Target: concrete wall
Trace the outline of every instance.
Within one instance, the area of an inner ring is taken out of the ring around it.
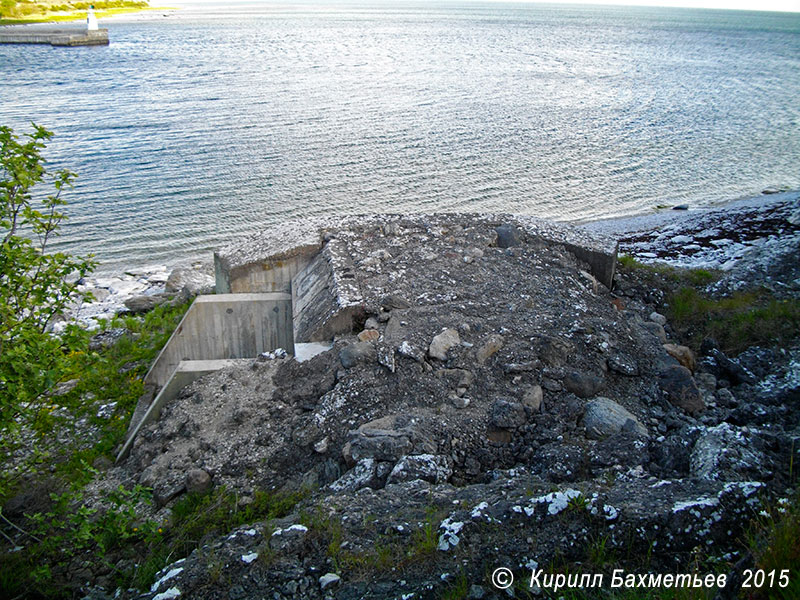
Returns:
[[[366,318],[364,305],[355,275],[356,270],[346,244],[337,240],[331,240],[323,249],[292,281],[293,318],[295,341],[299,343],[330,341],[335,335],[351,331],[359,321],[363,323]]]
[[[262,352],[283,348],[290,354],[294,353],[291,295],[286,293],[261,293],[257,294],[223,294],[197,297],[146,376],[145,383],[161,387],[165,385],[182,360],[203,360],[253,358]]]
[[[302,254],[280,258],[263,259],[256,262],[231,268],[226,265],[224,260],[220,258],[219,254],[215,253],[215,270],[216,294],[243,293],[279,292],[289,293],[291,289],[291,281],[294,276],[308,265],[313,255]]]
[[[617,260],[618,245],[617,243],[612,251],[603,252],[582,246],[571,244],[564,244],[566,248],[578,258],[588,264],[592,275],[610,290],[612,288]]]

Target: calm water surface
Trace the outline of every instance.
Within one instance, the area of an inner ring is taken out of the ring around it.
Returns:
[[[224,12],[183,10],[175,17],[128,22],[107,21],[112,43],[109,47],[62,49],[39,46],[0,46],[0,122],[23,132],[32,120],[57,132],[47,152],[54,166],[66,166],[80,174],[60,244],[73,252],[95,252],[106,270],[211,256],[209,251],[241,235],[288,218],[321,213],[451,211],[504,211],[571,220],[637,213],[665,203],[709,204],[756,193],[769,185],[800,187],[800,14],[607,7],[479,4],[438,6],[403,4],[383,9],[364,5],[335,8],[236,6]]]

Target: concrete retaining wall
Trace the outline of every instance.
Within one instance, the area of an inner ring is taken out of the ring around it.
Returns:
[[[262,352],[283,348],[290,354],[294,353],[291,295],[286,293],[261,293],[257,294],[223,294],[197,297],[146,376],[145,383],[161,387],[166,384],[180,362],[186,360],[203,360],[253,358]]]
[[[366,318],[363,302],[355,277],[355,267],[349,255],[347,245],[337,240],[331,240],[323,249],[291,282],[295,342],[318,342],[331,340],[335,335],[351,331],[359,320],[363,323]]]
[[[224,265],[223,259],[215,253],[215,268],[216,290],[217,294],[275,292],[290,293],[292,278],[309,264],[312,254],[318,252],[316,248],[307,254],[301,254],[274,259],[266,259],[231,269]]]

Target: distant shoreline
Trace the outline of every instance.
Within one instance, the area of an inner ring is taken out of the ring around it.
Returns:
[[[87,10],[76,10],[47,16],[41,15],[30,18],[7,18],[0,19],[0,26],[5,27],[22,27],[32,25],[51,25],[63,23],[74,23],[81,22],[86,20]],[[177,11],[181,8],[175,7],[150,6],[143,8],[113,8],[102,10],[96,10],[95,14],[98,20],[117,20],[128,17],[150,13],[157,11]]]

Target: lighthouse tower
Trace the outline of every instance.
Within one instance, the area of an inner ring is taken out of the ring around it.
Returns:
[[[98,30],[98,25],[96,17],[94,13],[94,8],[91,4],[87,13],[87,31],[94,31]]]

